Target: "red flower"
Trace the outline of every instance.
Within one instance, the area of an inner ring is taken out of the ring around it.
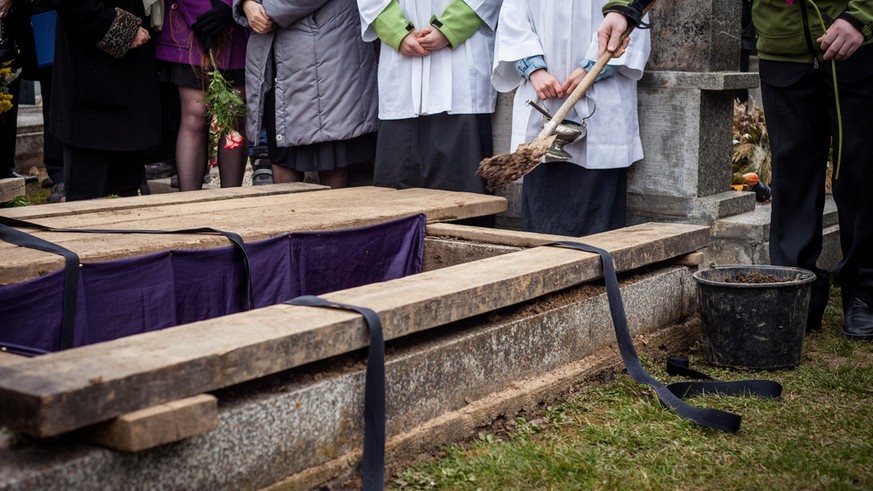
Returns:
[[[234,149],[239,147],[243,144],[244,140],[243,136],[235,130],[233,130],[227,134],[225,138],[225,142],[224,147],[228,149]]]

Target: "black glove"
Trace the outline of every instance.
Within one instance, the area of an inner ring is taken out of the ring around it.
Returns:
[[[213,1],[213,8],[197,17],[196,21],[192,27],[199,40],[205,52],[208,52],[216,38],[221,35],[226,28],[230,26],[233,22],[232,8],[220,1]]]
[[[624,15],[628,20],[629,24],[642,29],[649,28],[649,24],[642,24],[642,18],[644,15],[644,9],[655,0],[634,0],[627,6],[615,6],[609,9],[608,12],[618,12]]]

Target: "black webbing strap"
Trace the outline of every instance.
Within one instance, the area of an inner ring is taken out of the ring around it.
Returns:
[[[254,309],[254,300],[249,261],[245,244],[240,235],[233,233],[209,227],[175,230],[136,230],[96,229],[57,228],[17,219],[0,216],[0,225],[6,225],[10,227],[27,228],[51,232],[110,234],[150,234],[154,235],[167,234],[198,234],[221,235],[229,239],[241,254],[245,277],[246,299],[246,310]],[[36,239],[48,244],[62,248],[42,239]],[[67,288],[65,283],[65,297]],[[78,256],[76,262],[78,268]]]
[[[680,398],[702,395],[753,396],[772,398],[780,397],[783,388],[778,382],[767,380],[743,380],[726,382],[717,380],[710,376],[690,368],[688,358],[684,356],[669,356],[667,362],[667,374],[672,375],[678,375],[698,379],[709,380],[705,382],[678,382],[667,385],[668,389]]]
[[[56,244],[17,230],[3,223],[6,219],[0,218],[0,240],[19,246],[63,256],[65,263],[64,290],[62,308],[62,322],[60,336],[60,350],[71,348],[73,344],[74,328],[76,309],[79,263],[79,258],[76,253]]]
[[[577,242],[559,241],[545,245],[554,245],[599,254],[601,258],[609,306],[621,357],[628,372],[635,381],[652,387],[662,402],[681,416],[697,424],[727,432],[735,432],[739,430],[742,417],[732,413],[711,408],[698,408],[683,402],[682,397],[703,393],[712,394],[716,392],[724,394],[731,393],[747,395],[752,393],[746,388],[727,389],[723,386],[730,384],[739,384],[732,382],[701,382],[685,384],[707,384],[708,390],[702,386],[700,392],[695,392],[697,385],[678,385],[672,390],[657,381],[642,367],[635,349],[628,329],[625,310],[612,258],[606,250]],[[752,381],[763,382],[776,383],[767,381]],[[674,390],[679,392],[680,396]]]
[[[328,301],[315,296],[301,296],[283,303],[291,305],[332,308],[353,311],[362,315],[368,327],[370,338],[367,366],[365,381],[363,467],[363,491],[380,491],[384,489],[385,435],[386,427],[385,374],[385,354],[383,333],[381,320],[373,310],[363,307]]]

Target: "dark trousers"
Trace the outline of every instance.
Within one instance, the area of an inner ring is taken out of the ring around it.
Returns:
[[[825,197],[826,164],[832,136],[834,144],[834,162],[842,150],[841,167],[832,187],[838,210],[841,246],[843,257],[834,272],[834,279],[846,293],[857,295],[868,302],[873,300],[873,150],[873,46],[864,46],[848,60],[837,63],[837,84],[843,124],[842,149],[839,144],[834,87],[830,62],[822,62],[818,68],[803,64],[762,61],[760,67],[762,96],[773,157],[773,197],[770,237],[771,264],[797,266],[814,271],[818,277],[813,286],[808,327],[818,327],[827,301],[829,282],[827,272],[815,267],[822,248],[822,216]]]
[[[63,182],[64,178],[63,157],[63,144],[47,129],[50,127],[49,118],[51,103],[52,66],[50,65],[45,67],[39,68],[38,75],[42,99],[43,126],[44,130],[43,135],[44,139],[43,146],[43,160],[45,168],[49,178],[56,183]]]
[[[539,165],[524,177],[522,192],[522,227],[524,231],[579,237],[624,227],[626,220],[627,198],[627,168],[590,170],[570,162],[547,162]]]
[[[111,195],[124,196],[137,196],[144,176],[143,151],[121,152],[78,148],[65,144],[63,148],[64,158],[64,177],[66,201],[72,201],[99,198]]]

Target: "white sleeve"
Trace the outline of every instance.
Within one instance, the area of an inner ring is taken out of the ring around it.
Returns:
[[[378,38],[372,25],[375,20],[388,6],[392,0],[357,0],[358,7],[360,15],[362,28],[362,37],[366,42],[374,41]]]
[[[499,0],[463,0],[471,9],[475,11],[484,24],[488,26],[491,30],[495,30],[497,26],[499,13],[501,9],[501,5],[506,3]]]
[[[631,34],[631,38],[628,47],[620,57],[611,59],[608,64],[620,67],[620,73],[633,80],[639,80],[642,76],[651,51],[650,33],[648,29],[634,29]],[[592,32],[592,39],[586,54],[586,59],[597,61],[598,45],[597,31]],[[648,18],[646,15],[643,22],[648,22]]]
[[[526,0],[505,0],[499,16],[495,45],[494,65],[492,75],[492,83],[496,90],[503,92],[509,92],[517,87],[522,81],[522,77],[517,74],[515,66],[516,62],[525,58],[538,55],[545,55],[539,38],[533,27],[527,7]]]

